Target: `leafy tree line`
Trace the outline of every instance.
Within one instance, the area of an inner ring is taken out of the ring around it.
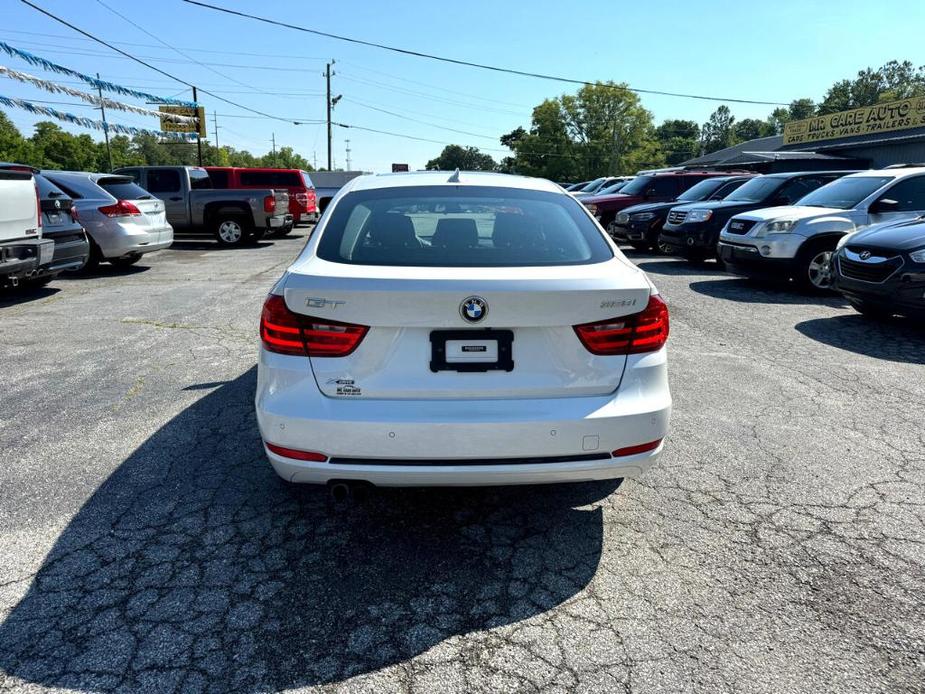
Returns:
[[[862,69],[854,79],[841,80],[832,85],[818,104],[808,97],[795,100],[786,107],[778,107],[765,119],[746,118],[737,120],[728,106],[720,105],[702,125],[692,120],[668,119],[656,127],[650,112],[641,106],[638,96],[626,84],[610,82],[584,86],[576,94],[547,99],[534,108],[530,128],[519,127],[500,138],[501,144],[513,150],[514,154],[498,162],[475,147],[447,146],[440,155],[427,163],[427,169],[459,169],[513,172],[561,181],[587,180],[600,176],[633,173],[641,169],[669,166],[749,140],[780,134],[787,122],[899,99],[925,95],[925,66],[915,68],[910,61],[891,61],[877,69]]]
[[[105,172],[109,170],[109,160],[105,143],[96,141],[87,133],[73,135],[52,122],[37,122],[32,136],[24,137],[6,115],[0,112],[0,160],[25,164],[40,168]],[[113,168],[136,165],[194,165],[198,163],[196,143],[163,142],[155,136],[145,135],[126,136],[118,135],[110,138]],[[252,167],[261,166],[314,170],[308,161],[290,147],[281,147],[277,152],[259,156],[227,146],[216,148],[210,142],[203,140],[203,165]]]

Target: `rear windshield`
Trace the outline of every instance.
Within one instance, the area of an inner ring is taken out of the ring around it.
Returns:
[[[766,199],[776,191],[787,179],[774,177],[758,177],[749,181],[736,190],[724,199],[727,200],[746,202],[760,202]]]
[[[893,177],[875,176],[857,176],[838,179],[827,184],[800,199],[799,206],[815,206],[842,209],[853,208],[864,199],[889,182],[895,180]]]
[[[241,184],[245,186],[264,187],[270,188],[275,187],[303,187],[304,184],[299,174],[295,172],[279,171],[241,171],[240,176]]]
[[[69,197],[66,193],[62,191],[60,187],[56,185],[40,174],[36,174],[34,178],[39,191],[40,197],[43,199],[64,199]]]
[[[210,170],[208,173],[214,188],[219,189],[228,189],[229,175],[228,171],[218,170]]]
[[[316,255],[325,260],[347,264],[434,267],[513,267],[586,264],[606,261],[614,255],[597,227],[575,199],[562,193],[489,187],[422,187],[376,189],[349,193],[337,204],[320,240]]]
[[[118,200],[139,200],[152,199],[153,196],[147,191],[130,179],[120,178],[102,178],[97,181],[97,184]]]

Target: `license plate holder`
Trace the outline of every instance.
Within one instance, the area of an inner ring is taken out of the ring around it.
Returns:
[[[484,330],[435,330],[430,333],[431,353],[430,370],[435,373],[441,371],[474,372],[485,372],[495,370],[510,372],[515,367],[512,356],[513,330],[486,329]],[[496,359],[486,360],[486,356],[490,358],[496,354]]]

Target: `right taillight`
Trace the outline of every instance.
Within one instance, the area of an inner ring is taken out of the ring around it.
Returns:
[[[108,217],[140,216],[141,212],[133,203],[125,200],[118,200],[115,204],[99,207],[98,210]]]
[[[577,336],[588,351],[597,355],[629,355],[657,351],[665,345],[669,334],[669,314],[667,305],[659,295],[650,295],[646,308],[641,312],[627,316],[574,326]]]
[[[265,349],[275,353],[298,356],[329,357],[343,357],[353,352],[360,343],[368,330],[367,326],[339,322],[297,314],[289,310],[283,297],[278,295],[270,295],[265,302],[261,316],[260,331],[261,340]]]

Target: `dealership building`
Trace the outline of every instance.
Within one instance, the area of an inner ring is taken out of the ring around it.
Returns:
[[[918,97],[786,123],[784,134],[749,141],[686,161],[681,165],[686,168],[727,169],[743,169],[766,173],[805,170],[825,170],[884,167],[894,165],[917,163],[925,164],[925,97]]]

